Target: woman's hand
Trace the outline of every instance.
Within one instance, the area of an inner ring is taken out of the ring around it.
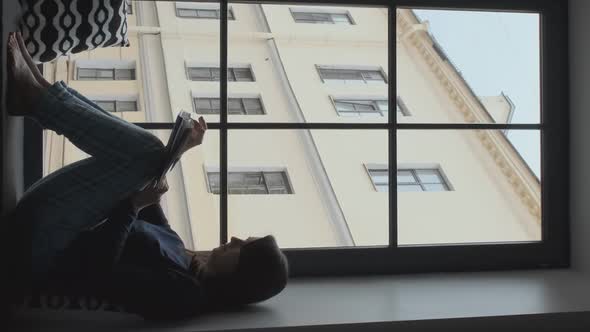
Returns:
[[[136,210],[139,211],[146,207],[160,202],[161,196],[169,190],[166,178],[164,177],[157,187],[153,187],[149,185],[142,190],[132,195],[130,198],[131,203]]]
[[[208,128],[206,121],[204,119],[201,115],[198,120],[199,121],[192,119],[193,127],[186,144],[182,149],[182,153],[183,153],[192,148],[201,144],[202,144],[205,133]]]

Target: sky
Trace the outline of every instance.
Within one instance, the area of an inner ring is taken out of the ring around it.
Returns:
[[[503,91],[514,102],[515,108],[512,123],[538,124],[540,120],[540,66],[539,15],[534,13],[517,13],[434,10],[414,10],[422,21],[429,21],[430,30],[449,58],[461,73],[473,90],[479,96],[491,96],[500,95]],[[540,176],[540,136],[537,130],[510,130],[507,136],[538,177]]]

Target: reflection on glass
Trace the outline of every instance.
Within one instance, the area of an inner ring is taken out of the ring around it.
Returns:
[[[229,235],[243,238],[273,234],[283,248],[293,248],[367,246],[388,245],[388,206],[387,175],[372,169],[378,166],[387,166],[387,130],[229,130],[228,135],[228,223]],[[207,166],[207,170],[210,192],[219,193],[219,168],[217,164]]]
[[[229,22],[228,62],[229,76],[228,96],[230,100],[237,98],[258,99],[266,112],[229,112],[228,122],[279,122],[386,123],[388,119],[388,21],[387,8],[354,6],[350,7],[324,5],[268,4],[253,4],[231,3],[237,19]],[[251,72],[234,72],[232,68],[248,67]]]
[[[398,195],[398,244],[406,245],[444,244],[537,241],[541,240],[541,184],[538,177],[540,158],[540,133],[536,130],[517,130],[522,143],[514,146],[500,130],[398,130],[398,149],[397,181]]]
[[[486,12],[451,10],[414,10],[400,7],[397,11],[397,91],[411,111],[412,117],[402,119],[408,122],[437,123],[540,123],[540,16],[535,13]],[[412,32],[423,30],[427,32]]]

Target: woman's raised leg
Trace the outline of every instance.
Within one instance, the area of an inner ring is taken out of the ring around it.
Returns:
[[[165,147],[159,139],[147,131],[124,121],[88,104],[71,93],[62,81],[46,88],[36,82],[24,60],[13,37],[9,50],[9,86],[11,93],[10,108],[21,115],[30,116],[43,126],[65,135],[73,143],[93,157],[74,163],[50,174],[34,184],[22,197],[16,208],[14,222],[24,224],[31,241],[27,241],[32,259],[31,269],[35,277],[42,278],[51,266],[56,255],[68,245],[81,231],[91,228],[104,219],[113,207],[132,193],[142,188],[158,174],[165,156]]]
[[[70,93],[63,82],[58,82],[46,88],[38,83],[30,70],[18,45],[16,38],[13,34],[9,39],[8,51],[9,69],[9,89],[13,89],[9,99],[9,106],[14,114],[30,117],[39,123],[43,127],[64,135],[76,146],[92,156],[118,161],[132,159],[143,153],[160,149],[163,145],[157,137],[146,130],[123,120],[100,111]],[[26,100],[19,100],[19,94],[26,95]]]

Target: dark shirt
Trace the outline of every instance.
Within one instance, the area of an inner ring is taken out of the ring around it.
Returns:
[[[204,295],[200,282],[188,272],[190,259],[184,250],[184,245],[178,234],[171,229],[161,208],[158,204],[147,207],[138,214],[128,201],[122,201],[112,212],[106,220],[94,228],[79,235],[57,260],[55,270],[53,274],[54,286],[63,291],[91,293],[121,305],[128,311],[138,314],[148,320],[159,320],[187,318],[203,311]]]

